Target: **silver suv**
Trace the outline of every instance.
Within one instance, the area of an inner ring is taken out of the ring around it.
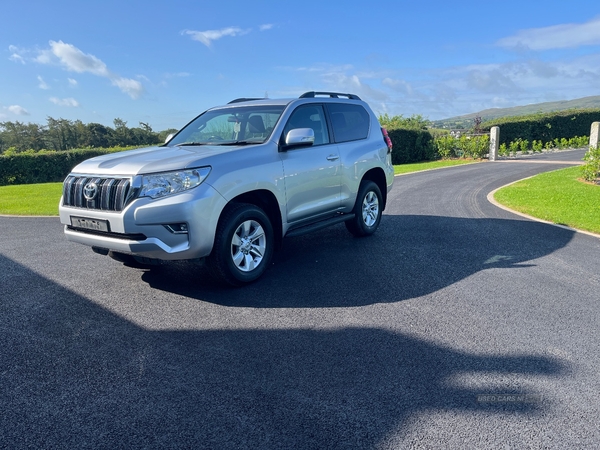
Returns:
[[[274,251],[286,236],[295,236],[343,222],[354,236],[365,236],[376,232],[394,179],[391,158],[391,142],[368,105],[355,95],[325,92],[308,92],[295,99],[237,99],[224,106],[212,108],[198,116],[163,145],[96,157],[79,164],[65,180],[59,211],[67,240],[91,246],[96,253],[108,255],[129,265],[151,264],[167,260],[193,260],[206,257],[208,265],[225,282],[238,286],[256,280],[268,267]]]

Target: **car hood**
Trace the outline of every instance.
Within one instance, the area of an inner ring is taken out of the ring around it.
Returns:
[[[209,159],[216,155],[221,155],[239,150],[242,146],[206,146],[166,147],[153,147],[108,154],[89,159],[76,166],[71,172],[81,174],[108,175],[114,176],[119,175],[127,176],[143,174],[172,171],[198,167],[210,164]]]

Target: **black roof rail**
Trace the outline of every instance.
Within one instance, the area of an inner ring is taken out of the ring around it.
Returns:
[[[237,98],[227,103],[229,104],[242,102],[251,101],[264,100],[264,98]]]
[[[313,98],[319,95],[329,96],[331,98],[339,98],[339,96],[346,97],[349,99],[358,100],[362,100],[357,95],[353,94],[344,93],[328,92],[322,92],[310,91],[301,95],[299,98]]]

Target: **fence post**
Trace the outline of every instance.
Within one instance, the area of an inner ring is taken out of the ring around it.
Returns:
[[[590,148],[598,148],[599,143],[600,127],[600,122],[593,122],[591,126],[589,145]]]
[[[496,161],[498,156],[499,142],[499,135],[500,131],[499,127],[495,126],[490,129],[490,136],[489,157],[489,161]]]

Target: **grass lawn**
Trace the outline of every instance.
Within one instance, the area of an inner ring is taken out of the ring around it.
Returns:
[[[0,186],[0,214],[11,215],[58,215],[58,205],[62,191],[62,183],[46,183],[42,184],[7,186]],[[438,161],[400,165],[394,166],[395,174],[400,174],[470,163],[474,162],[471,160],[444,160]]]
[[[413,163],[397,165],[394,166],[394,171],[395,175],[410,173],[419,171],[435,169],[440,168],[473,163],[481,162],[477,160],[459,159],[454,160],[446,160],[432,161],[417,163]]]
[[[542,174],[514,184],[498,191],[494,196],[497,201],[515,210],[549,221],[593,232],[600,233],[600,186],[588,184],[578,181],[581,171],[580,166]],[[0,186],[0,214],[17,215],[58,215],[58,204],[62,191],[62,183],[47,183],[45,184],[9,186]],[[395,174],[399,174],[474,162],[467,160],[448,160],[395,166]]]
[[[585,183],[578,180],[581,175],[581,167],[574,167],[541,174],[529,179],[521,181],[497,191],[494,197],[498,202],[514,210],[548,221],[600,234],[600,186]]]
[[[0,214],[15,215],[58,215],[58,206],[62,192],[62,183],[45,183],[44,184],[5,186],[0,186]]]

